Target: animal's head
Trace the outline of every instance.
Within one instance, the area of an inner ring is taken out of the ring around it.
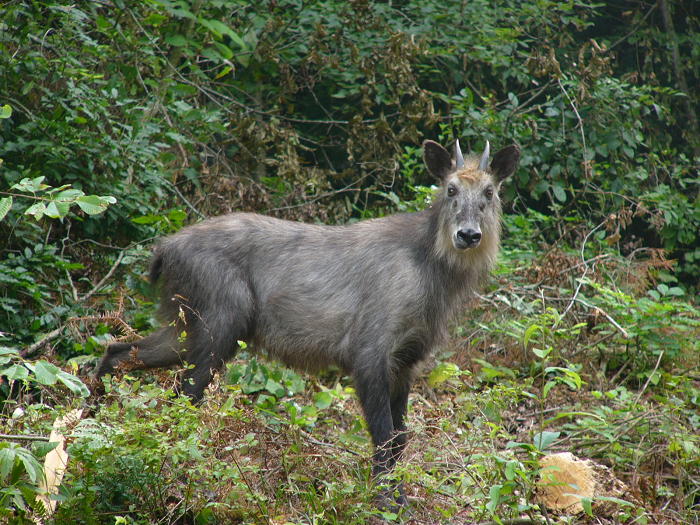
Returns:
[[[455,156],[453,160],[448,151],[436,142],[428,140],[424,142],[424,159],[429,172],[442,181],[439,197],[436,204],[440,207],[441,233],[449,239],[453,248],[458,251],[462,251],[479,247],[481,243],[492,244],[497,248],[500,226],[501,205],[498,193],[501,183],[515,171],[520,157],[519,147],[513,144],[498,151],[491,161],[488,140],[483,155],[464,158],[457,141],[455,145]]]

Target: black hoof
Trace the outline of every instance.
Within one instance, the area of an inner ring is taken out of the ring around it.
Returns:
[[[405,512],[409,505],[409,502],[406,496],[404,488],[402,483],[391,487],[382,487],[376,499],[376,505],[379,510],[396,513]]]

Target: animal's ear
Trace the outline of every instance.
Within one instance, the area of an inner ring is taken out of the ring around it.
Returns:
[[[498,151],[491,162],[490,167],[490,171],[497,179],[499,183],[514,173],[517,167],[520,157],[520,149],[515,143]]]
[[[447,150],[439,144],[431,140],[427,140],[423,142],[424,156],[424,161],[430,173],[438,179],[442,179],[453,169],[452,160]]]

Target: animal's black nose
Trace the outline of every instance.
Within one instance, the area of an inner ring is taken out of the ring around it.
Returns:
[[[472,246],[477,244],[481,241],[482,233],[472,229],[467,229],[465,230],[460,230],[456,233],[460,240],[464,242],[468,246]]]

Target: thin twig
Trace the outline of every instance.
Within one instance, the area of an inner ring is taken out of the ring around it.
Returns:
[[[652,372],[648,377],[640,392],[635,400],[634,405],[637,405],[639,402],[641,397],[648,386],[652,378],[656,372],[660,364],[660,362],[664,354],[663,349],[660,353],[655,366]]]
[[[653,4],[637,25],[628,33],[623,36],[609,46],[608,46],[607,50],[608,52],[635,33],[639,30],[647,19],[657,7],[657,4]]]
[[[352,187],[362,182],[365,178],[369,176],[369,173],[364,175],[355,181],[342,188],[321,194],[316,196],[312,199],[296,204],[267,209],[267,213],[278,211],[287,210],[300,207],[311,204],[328,197],[340,194],[344,192],[356,192],[361,191],[361,189]]]
[[[582,140],[583,156],[584,177],[588,179],[589,173],[587,167],[588,166],[587,153],[587,149],[583,121],[573,101],[566,90],[561,82],[561,78],[557,78],[557,82],[560,88],[565,95],[569,103],[577,118],[579,125],[580,132]]]
[[[11,441],[49,441],[49,437],[45,436],[35,435],[24,435],[4,434],[0,434],[0,440]]]
[[[180,191],[175,184],[169,182],[169,186],[185,204],[188,208],[189,207],[201,220],[207,217],[201,212],[192,204],[189,201]]]
[[[312,434],[308,432],[303,429],[299,429],[301,433],[305,436],[306,440],[314,444],[319,446],[323,446],[340,450],[344,452],[349,453],[356,456],[362,455],[356,451],[333,443],[329,443],[318,440],[314,438]]]
[[[575,297],[575,301],[602,314],[615,328],[617,328],[626,339],[630,339],[629,333],[610,316],[606,311],[601,308],[597,306],[592,305],[580,299],[576,298]]]
[[[584,265],[585,266],[583,274],[579,280],[579,282],[569,304],[566,308],[561,317],[565,317],[568,312],[571,308],[577,299],[579,292],[584,283],[583,279],[586,275],[589,269],[589,267],[586,261],[584,253],[586,243],[592,234],[602,226],[605,224],[605,221],[599,224],[588,233],[584,239],[580,250],[581,254],[581,258]]]
[[[588,260],[582,261],[574,265],[567,268],[563,269],[558,272],[559,275],[569,272],[581,266],[588,266],[589,263],[594,263],[600,260],[607,259],[613,256],[610,254],[600,254]]]
[[[87,300],[105,284],[114,273],[124,257],[125,251],[121,251],[117,259],[108,272],[93,288],[79,299],[79,302],[83,302]]]
[[[486,521],[481,521],[476,525],[530,525],[535,522],[528,518],[516,518],[511,520]]]
[[[78,302],[78,293],[72,278],[68,269],[64,269],[64,270],[70,286],[72,291],[72,297],[74,302]]]

